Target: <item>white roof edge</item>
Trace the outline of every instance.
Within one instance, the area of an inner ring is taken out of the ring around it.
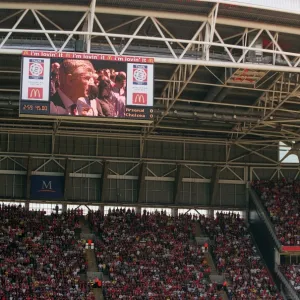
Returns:
[[[300,14],[300,0],[205,0],[205,2],[219,3],[222,4],[235,5],[254,8],[258,9],[262,9],[266,10],[275,11],[286,13],[296,14]],[[196,2],[203,2],[203,0],[193,0]]]

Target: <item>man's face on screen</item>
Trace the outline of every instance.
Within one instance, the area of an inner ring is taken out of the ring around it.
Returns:
[[[89,91],[89,86],[94,84],[94,80],[93,75],[91,72],[79,72],[72,75],[72,87],[74,98],[87,97],[88,97]]]

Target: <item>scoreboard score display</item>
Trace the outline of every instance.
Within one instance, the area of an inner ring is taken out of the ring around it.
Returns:
[[[29,117],[68,118],[95,118],[99,120],[135,120],[151,122],[153,118],[154,58],[105,55],[35,51],[22,51],[22,62],[20,102],[20,117]]]

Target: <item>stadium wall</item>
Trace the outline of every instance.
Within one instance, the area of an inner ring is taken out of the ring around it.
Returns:
[[[260,151],[261,146],[257,146],[249,144],[245,145],[229,145],[214,143],[216,144],[209,144],[205,141],[199,143],[196,139],[193,143],[193,138],[189,138],[187,143],[183,138],[181,142],[163,141],[159,141],[154,138],[146,141],[141,154],[141,147],[140,138],[133,139],[111,138],[109,135],[105,138],[96,136],[94,137],[80,137],[75,131],[73,136],[68,136],[56,135],[54,143],[52,134],[35,134],[34,131],[30,134],[0,133],[0,153],[33,154],[57,155],[74,157],[79,156],[102,157],[116,158],[153,159],[173,161],[212,162],[219,163],[226,162],[232,165],[231,161],[236,164],[242,163],[251,164],[272,164],[272,161],[278,162],[278,146],[272,146]],[[259,151],[258,155],[252,151]],[[240,156],[244,156],[239,159],[236,158]]]
[[[28,174],[43,175],[65,175],[66,158],[70,160],[68,168],[69,179],[67,195],[65,199],[70,202],[107,203],[144,203],[148,205],[165,205],[240,208],[246,208],[246,183],[250,177],[250,167],[255,166],[256,170],[263,178],[264,173],[260,172],[266,163],[276,165],[272,161],[278,161],[278,148],[267,149],[259,152],[260,156],[254,153],[260,147],[250,146],[242,147],[211,144],[204,144],[189,142],[175,142],[151,140],[146,141],[142,149],[140,140],[104,137],[88,137],[43,135],[2,133],[0,137],[0,178],[3,183],[0,187],[0,198],[5,199],[26,199],[28,186]],[[212,200],[211,191],[212,170],[215,165],[221,169],[217,182],[215,194]],[[107,172],[105,197],[101,197],[101,177],[104,172],[103,167],[103,161],[109,161]],[[140,190],[141,182],[139,178],[141,162],[146,163],[145,179],[145,185]],[[174,189],[178,164],[182,165],[182,171],[179,189]],[[31,161],[30,171],[28,167],[28,161],[29,157]],[[264,179],[268,179],[268,172]]]

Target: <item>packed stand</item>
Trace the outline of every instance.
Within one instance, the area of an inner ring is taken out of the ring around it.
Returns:
[[[132,210],[118,209],[110,211],[105,217],[99,212],[90,212],[89,217],[92,228],[100,238],[95,244],[96,253],[100,270],[109,277],[109,281],[103,281],[103,293],[106,299],[163,299],[180,299],[219,300],[215,284],[211,283],[209,279],[210,269],[199,246],[191,240],[195,232],[195,224],[187,214],[176,218],[168,216],[164,213],[158,213],[151,214],[144,211],[142,215],[137,214]]]
[[[268,212],[271,220],[274,225],[275,232],[279,240],[283,246],[300,246],[300,218],[299,214],[300,210],[300,182],[298,181],[283,179],[279,181],[267,181],[263,180],[252,182],[252,186],[262,201]],[[300,264],[296,265],[289,265],[281,266],[282,273],[284,274],[296,291],[300,294]]]
[[[2,205],[0,209],[0,300],[19,299],[17,300],[58,299],[64,300],[77,299],[81,300],[94,299],[86,282],[80,279],[80,274],[86,272],[86,262],[84,257],[83,246],[76,240],[74,230],[78,225],[75,215],[63,215],[53,214],[50,216],[45,216],[45,212],[28,211],[20,206],[6,206]]]
[[[292,286],[296,291],[298,294],[300,299],[300,264],[296,265],[292,264],[294,265],[289,265],[281,266],[281,270],[282,272],[286,277]]]
[[[300,246],[300,218],[299,214],[300,210],[300,181],[286,180],[284,179],[278,182],[270,181],[256,181],[252,183],[252,186],[261,199],[269,214],[271,220],[274,225],[275,231],[278,238],[282,245],[289,246]]]
[[[226,214],[222,213],[217,213],[216,218],[210,217],[200,216],[199,222],[202,229],[210,238],[214,243],[212,250],[212,254],[215,259],[217,270],[221,273],[227,274],[232,284],[228,289],[228,295],[230,299],[235,300],[245,299],[250,300],[262,299],[271,300],[279,300],[283,298],[279,294],[273,281],[268,271],[261,260],[253,243],[244,221],[239,215],[230,213]]]

